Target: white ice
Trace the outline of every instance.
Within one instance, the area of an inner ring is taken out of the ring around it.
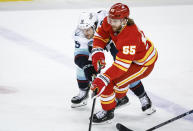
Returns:
[[[78,89],[76,81],[75,67],[73,60],[74,43],[72,39],[72,35],[77,23],[78,15],[83,9],[63,9],[59,10],[39,10],[27,11],[1,11],[0,14],[0,131],[87,131],[92,104],[92,100],[89,100],[89,104],[86,107],[78,109],[71,109],[71,98],[78,93]],[[143,131],[193,108],[193,60],[192,56],[193,46],[193,5],[177,6],[131,7],[131,16],[135,21],[139,28],[143,30],[146,35],[155,45],[158,50],[159,57],[154,70],[150,76],[143,80],[145,88],[149,94],[157,110],[155,114],[147,116],[142,113],[139,101],[131,92],[127,93],[130,99],[130,105],[115,112],[115,118],[113,123],[108,125],[93,125],[92,131],[116,131],[115,125],[117,121],[124,124],[130,128],[139,131]],[[160,131],[193,131],[193,117],[191,114],[188,118],[186,117],[158,129]],[[98,100],[95,111],[101,110],[100,105]]]

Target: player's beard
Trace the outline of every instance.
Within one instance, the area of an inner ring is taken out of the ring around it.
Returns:
[[[112,26],[112,28],[114,32],[118,32],[122,29],[122,25],[118,26]]]

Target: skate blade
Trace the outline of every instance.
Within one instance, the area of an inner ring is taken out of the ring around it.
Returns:
[[[99,123],[92,122],[93,125],[103,125],[110,124],[114,121],[112,120],[113,119],[109,120]]]
[[[156,109],[153,107],[152,107],[148,109],[143,112],[147,115],[150,115],[156,112]]]
[[[77,108],[82,107],[87,105],[87,101],[85,99],[83,102],[76,104],[73,103],[71,106],[71,108]]]

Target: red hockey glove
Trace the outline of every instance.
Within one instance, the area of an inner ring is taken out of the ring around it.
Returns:
[[[95,94],[96,92],[95,96],[97,97],[100,96],[105,89],[107,85],[108,85],[110,81],[109,78],[104,75],[99,74],[97,77],[98,78],[94,78],[96,79],[92,82],[91,89]]]
[[[103,51],[103,49],[101,48],[95,48],[93,49],[92,50],[92,63],[94,67],[97,72],[101,72],[98,70],[105,68],[105,63],[106,65],[105,61],[105,57]]]

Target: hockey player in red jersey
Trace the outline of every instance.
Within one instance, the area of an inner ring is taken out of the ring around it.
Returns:
[[[118,3],[113,5],[109,11],[109,16],[105,17],[103,21],[102,26],[98,28],[95,34],[94,39],[92,53],[92,63],[96,71],[100,70],[99,69],[99,63],[104,69],[105,65],[105,57],[103,51],[106,44],[109,39],[113,41],[116,48],[118,52],[115,60],[111,67],[110,67],[103,73],[99,74],[96,78],[92,83],[91,91],[98,91],[96,97],[100,96],[101,104],[103,110],[97,113],[93,115],[93,123],[100,123],[109,121],[114,118],[114,110],[124,99],[129,88],[131,89],[136,96],[138,96],[140,101],[142,105],[142,110],[148,114],[152,114],[155,110],[152,106],[152,102],[145,91],[141,80],[149,75],[153,69],[158,56],[157,51],[151,41],[147,39],[142,31],[138,29],[138,28],[134,22],[129,16],[130,12],[128,6],[122,3]]]

